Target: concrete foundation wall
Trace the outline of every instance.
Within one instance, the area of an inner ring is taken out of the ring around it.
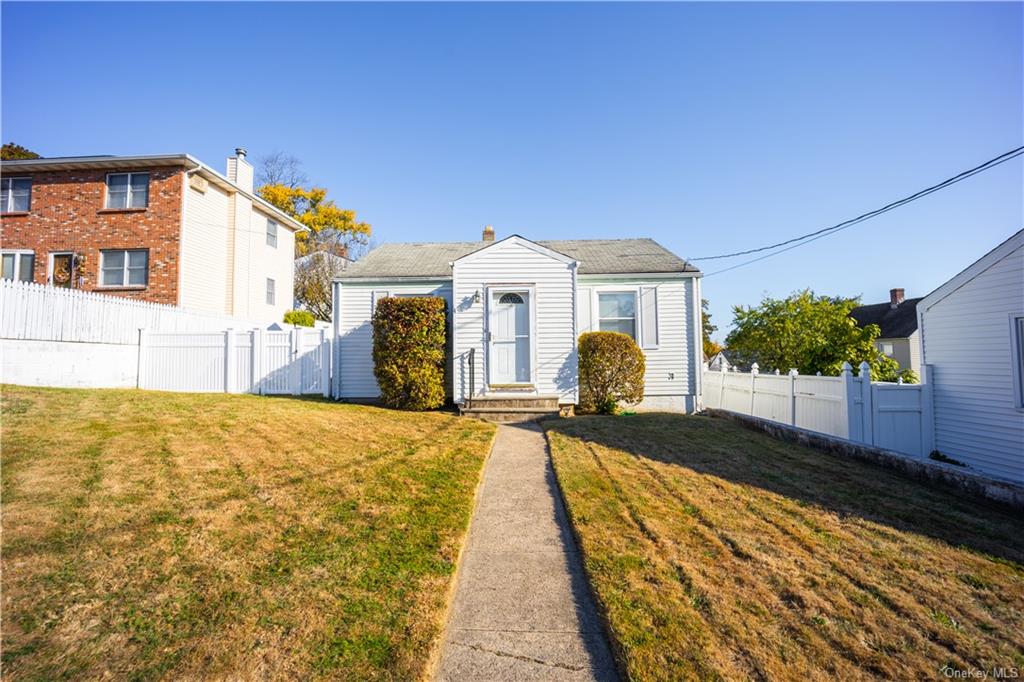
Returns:
[[[30,386],[70,387],[81,388],[135,388],[137,383],[138,345],[30,340],[0,339],[0,359],[2,370],[0,382]]]

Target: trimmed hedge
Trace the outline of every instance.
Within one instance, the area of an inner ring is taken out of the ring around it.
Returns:
[[[640,348],[630,336],[616,332],[588,332],[579,337],[580,411],[607,414],[616,414],[620,402],[636,404],[640,402],[644,395],[645,356]]]
[[[381,399],[384,405],[398,409],[425,410],[441,407],[445,400],[444,373],[446,335],[446,302],[438,297],[388,298],[378,300],[373,318],[373,351],[374,373],[381,392]]]
[[[291,310],[284,313],[283,323],[307,327],[313,327],[315,324],[315,318],[312,312],[305,310]]]

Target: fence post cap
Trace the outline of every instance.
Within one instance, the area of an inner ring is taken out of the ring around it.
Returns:
[[[844,361],[844,362],[841,367],[841,369],[844,374],[847,373],[851,373],[852,371],[852,366],[848,361]]]
[[[788,375],[794,377],[799,375],[798,370],[795,368],[791,368],[788,373]]]
[[[780,375],[780,370],[777,368],[773,370],[774,375]]]
[[[751,373],[755,373],[755,374],[759,372],[759,364],[755,361],[751,366]]]
[[[860,374],[862,376],[870,376],[870,364],[866,361],[862,361],[859,366]]]

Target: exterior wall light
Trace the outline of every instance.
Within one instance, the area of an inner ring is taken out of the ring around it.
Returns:
[[[473,302],[476,303],[480,303],[481,301],[481,293],[479,289],[475,291],[473,298]]]

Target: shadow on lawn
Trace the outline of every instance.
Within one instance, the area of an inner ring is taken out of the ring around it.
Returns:
[[[1024,565],[1024,515],[984,499],[965,498],[949,488],[921,483],[878,466],[784,442],[718,418],[669,414],[644,414],[618,417],[583,417],[545,422],[546,429],[651,460],[684,467],[695,472],[768,491],[845,516],[855,516],[904,531],[925,535],[956,546],[962,546]]]

